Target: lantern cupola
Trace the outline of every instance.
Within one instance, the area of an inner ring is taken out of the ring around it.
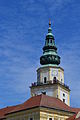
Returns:
[[[53,34],[52,35],[51,21],[49,21],[48,35],[47,33],[45,41],[45,46],[43,48],[43,54],[40,58],[40,64],[43,65],[51,64],[55,65],[59,65],[60,63],[60,58],[57,53],[57,47],[55,45],[55,40]]]

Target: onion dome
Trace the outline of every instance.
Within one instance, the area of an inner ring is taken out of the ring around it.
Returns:
[[[51,64],[55,65],[59,65],[60,63],[60,58],[57,53],[57,47],[55,45],[55,40],[53,34],[52,35],[51,21],[49,21],[48,35],[47,33],[45,41],[45,46],[43,48],[43,54],[40,58],[40,64],[43,65]]]

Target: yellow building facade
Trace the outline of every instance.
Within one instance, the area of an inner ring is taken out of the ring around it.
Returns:
[[[7,115],[6,119],[9,120],[14,120],[12,119],[17,120],[30,120],[32,118],[34,120],[65,120],[71,116],[75,114],[72,113],[62,112],[54,110],[52,110],[44,108],[34,108],[36,109],[32,109],[21,112],[18,112],[13,114]]]
[[[18,106],[14,106],[16,107],[10,111],[6,114],[6,119],[9,120],[65,120],[71,116],[75,114],[75,110],[72,110],[74,109],[68,106],[60,100],[57,98],[50,97],[42,94],[43,95],[40,95],[32,97],[24,103]]]

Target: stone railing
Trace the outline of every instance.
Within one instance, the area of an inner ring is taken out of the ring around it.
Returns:
[[[46,83],[39,82],[35,82],[31,84],[31,87],[39,86],[46,85],[59,84],[63,86],[68,89],[70,89],[68,88],[70,87],[56,79],[52,81],[51,80],[46,82]]]

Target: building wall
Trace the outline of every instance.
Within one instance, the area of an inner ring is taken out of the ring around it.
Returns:
[[[39,95],[43,93],[44,92],[46,92],[46,95],[54,97],[57,97],[58,91],[58,86],[57,85],[51,86],[53,85],[45,85],[43,86],[39,86],[32,88],[31,89],[31,96]]]
[[[50,78],[52,81],[55,76],[60,82],[64,83],[64,71],[60,68],[50,68]]]
[[[40,113],[40,120],[49,120],[49,118],[52,118],[52,120],[65,120],[74,114],[62,111],[54,110],[45,108],[41,108]]]
[[[70,91],[67,90],[60,86],[58,86],[58,98],[62,100],[62,102],[64,98],[65,99],[65,103],[70,106]]]
[[[30,120],[30,118],[33,118],[33,120],[49,120],[49,118],[52,118],[52,120],[65,120],[69,117],[73,115],[73,113],[71,113],[63,111],[57,110],[46,108],[40,107],[36,107],[38,108],[35,108],[28,110],[23,111],[14,113],[7,115],[7,116],[6,120]]]
[[[49,80],[49,68],[45,68],[37,70],[37,82],[45,83],[44,82],[44,77],[48,78],[47,79],[48,82]]]
[[[46,95],[58,98],[63,101],[68,105],[70,105],[70,97],[69,99],[70,95],[70,91],[67,89],[66,88],[64,85],[64,71],[61,67],[51,66],[45,66],[47,67],[42,67],[37,70],[37,82],[43,83],[41,84],[43,85],[32,87],[31,90],[31,96],[39,95],[43,93],[46,93]],[[59,83],[63,85],[61,86],[57,83],[56,85],[52,84],[54,85],[50,85],[50,83],[53,83],[53,78],[56,77],[56,79],[60,81],[61,82]],[[46,76],[46,83],[44,83],[44,79]]]
[[[40,120],[40,112],[39,108],[35,108],[33,109],[32,109],[24,111],[14,113],[7,115],[7,120],[30,120],[30,118],[33,118],[33,120]]]
[[[58,98],[63,101],[64,98],[65,102],[63,102],[70,106],[70,91],[63,87],[58,84],[55,85],[43,85],[45,86],[41,85],[43,86],[32,87],[31,90],[31,96],[34,96],[39,95],[45,92],[46,94],[46,95]]]
[[[37,82],[45,83],[44,82],[44,77],[48,78],[47,79],[47,81],[52,81],[52,83],[55,76],[60,82],[64,83],[64,70],[62,68],[58,67],[54,67],[50,66],[52,67],[43,67],[38,69],[37,72]]]

